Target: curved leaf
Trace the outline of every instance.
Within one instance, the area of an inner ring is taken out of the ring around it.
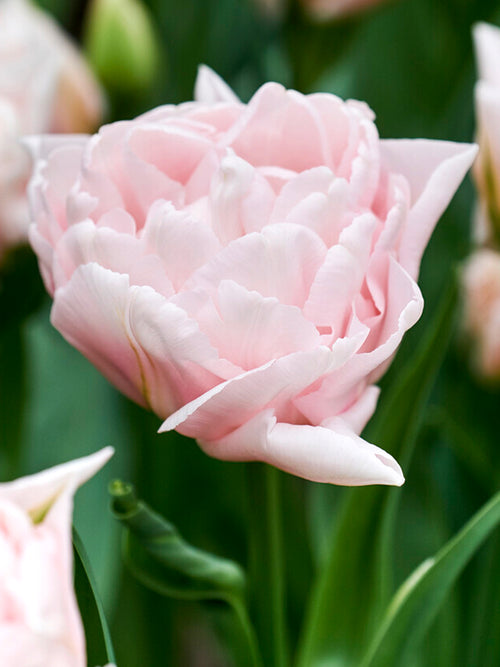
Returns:
[[[88,667],[93,667],[115,662],[114,653],[108,627],[100,599],[97,593],[95,584],[86,552],[77,532],[73,529],[74,573],[74,579],[75,591],[85,631]]]
[[[468,522],[464,528],[441,549],[436,556],[423,562],[402,585],[393,597],[372,643],[361,663],[362,667],[385,667],[389,665],[405,664],[405,656],[418,645],[453,584],[469,560],[496,526],[500,523],[500,491]]]

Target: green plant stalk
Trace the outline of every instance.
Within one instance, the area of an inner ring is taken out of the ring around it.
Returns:
[[[22,453],[23,422],[24,406],[26,398],[25,357],[25,348],[22,328],[14,324],[0,330],[0,404],[2,408],[2,418],[0,426],[0,480],[12,479],[19,475],[20,461]]]
[[[247,465],[250,543],[249,566],[249,590],[254,621],[261,647],[264,664],[270,667],[286,667],[289,663],[289,651],[286,626],[285,599],[285,583],[281,507],[280,480],[280,471],[266,464],[252,463]]]

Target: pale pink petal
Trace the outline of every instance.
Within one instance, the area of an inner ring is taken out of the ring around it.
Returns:
[[[188,317],[185,311],[173,303],[169,302],[151,289],[144,287],[134,289],[131,294],[128,316],[130,329],[135,345],[135,353],[140,361],[144,392],[148,403],[155,413],[164,418],[209,389],[234,372],[232,365],[219,358],[216,350],[199,328],[197,322]]]
[[[0,659],[2,665],[16,665],[85,667],[85,642],[83,629],[73,588],[73,559],[71,527],[74,494],[78,487],[98,471],[112,455],[113,449],[109,447],[94,454],[18,480],[0,485],[0,500],[3,504],[3,514],[7,516],[14,510],[23,512],[30,520],[22,539],[11,545],[16,547],[16,563],[12,565],[8,581],[1,581],[10,606],[3,611],[12,622],[2,620],[0,631]],[[22,644],[10,645],[17,638]]]
[[[215,104],[221,102],[234,102],[238,103],[239,99],[221,77],[215,73],[212,69],[205,65],[199,65],[195,86],[194,97],[197,102],[201,102],[207,104]]]
[[[259,230],[267,223],[275,198],[273,190],[262,175],[246,161],[234,155],[228,155],[221,160],[220,167],[212,180],[210,192],[210,215],[213,228],[222,245],[226,245],[246,233]]]
[[[385,484],[399,486],[405,481],[398,463],[386,452],[362,439],[349,429],[339,422],[336,429],[319,426],[299,425],[279,422],[270,409],[260,413],[240,428],[217,440],[208,441],[203,438],[198,439],[200,446],[211,455],[225,460],[263,461],[293,474],[297,474],[312,481],[354,486],[373,484]]]
[[[461,144],[450,142],[419,139],[420,140],[381,140],[380,145],[381,157],[387,168],[403,174],[409,182],[412,201],[406,229],[403,234],[399,252],[400,262],[414,279],[418,276],[421,257],[439,217],[441,216],[477,154],[477,147],[473,145]]]
[[[268,83],[261,87],[248,104],[247,111],[235,125],[228,137],[229,144],[238,155],[256,166],[274,165],[297,171],[301,171],[325,164],[331,167],[332,159],[328,152],[328,142],[319,116],[313,106],[309,104],[306,97],[295,91],[287,91],[277,83]],[[288,136],[294,136],[294,142],[287,141]]]
[[[144,228],[141,240],[147,252],[154,254],[160,258],[166,274],[176,290],[180,289],[195,270],[202,266],[220,251],[221,246],[212,228],[203,221],[194,217],[188,212],[183,210],[179,211],[174,208],[171,203],[159,199],[150,209]]]
[[[287,224],[276,224],[264,228],[260,234],[252,233],[232,242],[203,267],[194,274],[187,283],[188,287],[203,287],[209,290],[216,289],[222,280],[233,280],[247,289],[257,291],[263,296],[274,296],[284,304],[302,306],[307,298],[314,277],[326,254],[326,247],[316,234],[304,227]]]
[[[45,134],[43,135],[26,135],[22,137],[21,141],[29,151],[34,161],[41,160],[47,160],[53,151],[61,148],[76,147],[82,149],[90,137],[90,135],[84,134]]]
[[[146,165],[152,165],[162,174],[174,181],[185,185],[198,165],[205,155],[212,147],[212,141],[198,133],[175,127],[171,127],[158,124],[148,124],[143,126],[131,126],[127,143],[131,151]]]
[[[106,223],[120,224],[116,215],[107,214],[101,218],[98,226],[89,220],[77,224],[69,228],[56,246],[56,257],[53,269],[56,288],[64,285],[80,265],[95,263],[114,272],[128,275],[130,285],[148,285],[168,298],[174,294],[174,289],[164,270],[160,258],[155,254],[143,254],[143,246],[135,236],[116,231]]]
[[[356,339],[338,339],[331,349],[320,347],[308,352],[298,352],[272,361],[215,387],[179,410],[162,424],[160,432],[176,429],[183,434],[208,441],[219,439],[252,418],[260,411],[270,406],[274,407],[277,413],[283,412],[285,420],[298,417],[290,403],[293,397],[306,389],[324,375],[343,364],[354,354],[361,342]]]
[[[107,447],[97,452],[82,458],[76,459],[32,475],[20,478],[11,482],[5,482],[0,485],[0,498],[8,499],[27,512],[34,512],[39,508],[56,499],[59,493],[66,492],[74,494],[75,490],[93,476],[109,460],[113,453],[113,447]]]
[[[236,283],[230,280],[221,282],[217,294],[217,303],[210,308],[198,313],[197,319],[202,329],[223,358],[230,359],[242,369],[247,370],[260,366],[272,359],[281,357],[302,350],[311,350],[320,345],[320,336],[315,326],[304,318],[299,308],[282,304],[276,298],[270,297],[266,298],[255,292],[250,292]]]
[[[309,297],[304,307],[304,314],[318,326],[330,326],[337,336],[343,336],[351,313],[355,297],[361,289],[365,274],[368,268],[372,239],[377,222],[376,218],[371,214],[366,214],[355,219],[351,225],[342,232],[338,244],[329,249],[324,262],[318,271],[311,288]],[[330,285],[335,285],[337,289],[331,289]]]
[[[357,400],[346,410],[341,413],[340,417],[345,424],[355,433],[361,433],[372,416],[375,411],[380,393],[380,388],[373,385],[370,385],[365,389]],[[335,423],[328,419],[321,424],[329,429],[331,423]]]
[[[94,264],[81,266],[74,272],[70,281],[56,292],[51,318],[53,324],[69,342],[94,364],[106,377],[131,399],[142,405],[147,405],[147,389],[144,385],[144,379],[137,350],[129,330],[128,321],[128,313],[130,294],[130,283],[127,275],[118,274]]]
[[[390,264],[391,277],[388,281],[391,291],[388,296],[386,309],[377,328],[377,340],[373,341],[373,333],[366,336],[360,352],[347,361],[345,365],[327,376],[319,388],[294,400],[295,406],[314,424],[319,424],[332,417],[339,415],[349,408],[359,399],[367,384],[377,381],[400,343],[404,333],[419,319],[423,306],[422,297],[417,285],[393,259]]]

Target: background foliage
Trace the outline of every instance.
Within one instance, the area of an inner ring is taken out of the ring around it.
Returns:
[[[118,667],[173,664],[203,666],[232,664],[213,636],[207,618],[222,628],[225,621],[221,605],[171,601],[142,587],[120,564],[120,527],[109,511],[106,481],[118,477],[133,482],[140,497],[175,524],[190,543],[229,559],[247,563],[245,524],[249,500],[241,466],[208,459],[192,442],[175,434],[155,435],[160,421],[120,396],[49,324],[49,301],[45,298],[23,326],[24,372],[18,368],[15,393],[2,385],[0,397],[24,402],[24,423],[11,426],[21,430],[18,448],[9,458],[10,472],[29,473],[112,444],[116,450],[115,458],[77,497],[75,524],[89,555],[112,631]],[[250,0],[147,0],[159,49],[157,67],[150,84],[127,91],[108,85],[109,121],[134,116],[154,105],[191,99],[197,65],[203,62],[214,68],[245,101],[262,82],[273,79],[306,92],[320,90],[365,100],[375,111],[381,137],[423,137],[467,141],[474,138],[473,93],[475,75],[470,26],[478,21],[500,22],[500,2],[493,0],[393,0],[365,14],[335,24],[313,25],[295,5],[282,20],[268,20]],[[442,320],[437,319],[442,296],[471,248],[470,227],[474,195],[472,184],[466,181],[439,225],[423,261],[420,284],[427,304],[422,320],[407,336],[383,384],[381,409],[403,377],[421,340],[430,335],[431,322],[438,321],[442,328],[444,362],[424,398],[425,411],[414,428],[414,455],[405,468],[407,482],[401,490],[393,491],[396,526],[391,552],[393,581],[398,585],[422,560],[435,553],[500,486],[499,388],[482,385],[470,374],[466,347],[460,334],[458,306]],[[466,568],[421,645],[404,656],[404,666],[463,665],[467,667],[494,667],[500,664],[500,535],[497,531]],[[328,537],[350,490],[315,485],[281,475],[286,492],[285,551],[290,636],[296,637],[304,614],[303,603],[315,569],[328,550]],[[62,0],[39,0],[80,41],[84,35],[85,3]],[[354,620],[364,592],[348,588],[342,595],[342,613]],[[22,275],[30,294],[38,292],[38,279],[32,268]],[[4,430],[11,410],[2,399]],[[395,436],[392,442],[376,441],[383,447],[400,447]],[[366,570],[375,552],[362,553]],[[390,420],[390,408],[380,412]]]

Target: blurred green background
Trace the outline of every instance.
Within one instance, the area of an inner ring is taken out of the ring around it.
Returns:
[[[281,17],[269,18],[250,0],[145,0],[152,33],[131,30],[132,56],[147,59],[145,76],[114,78],[102,73],[109,100],[108,121],[131,117],[156,105],[191,100],[197,65],[204,62],[216,70],[245,101],[266,80],[276,80],[305,92],[325,91],[366,101],[375,112],[381,137],[418,137],[470,141],[474,138],[473,87],[476,78],[470,28],[476,21],[500,22],[500,1],[489,0],[393,0],[339,23],[315,24],[294,4]],[[32,472],[111,444],[117,451],[112,462],[77,494],[75,522],[91,558],[113,634],[119,667],[154,665],[231,665],[214,638],[201,608],[193,603],[171,602],[141,588],[119,565],[119,530],[107,509],[107,482],[117,476],[134,482],[140,495],[177,525],[186,538],[200,547],[246,562],[245,514],[248,502],[241,465],[210,460],[190,441],[174,434],[155,435],[160,421],[125,400],[49,324],[50,301],[46,297],[23,325],[26,383],[18,372],[19,389],[25,392],[19,471]],[[428,404],[405,486],[401,489],[394,552],[394,579],[399,583],[422,560],[436,551],[500,486],[500,390],[495,386],[484,386],[472,376],[456,313],[455,333]],[[467,568],[421,648],[405,665],[428,667],[439,665],[497,667],[500,663],[500,536],[497,531]],[[303,601],[328,531],[345,490],[315,485],[282,475],[286,491],[286,550],[290,628],[295,634],[303,612]],[[424,258],[420,283],[427,304],[421,322],[410,331],[382,385],[385,391],[396,382],[436,313],[445,286],[455,278],[461,262],[471,249],[470,230],[475,194],[471,182],[466,180],[438,227]],[[39,0],[39,4],[52,13],[77,40],[84,40],[87,3],[68,0]],[[140,41],[147,34],[158,43],[155,50]],[[38,279],[30,265],[29,278],[37,292]],[[132,67],[119,57],[111,67]]]

